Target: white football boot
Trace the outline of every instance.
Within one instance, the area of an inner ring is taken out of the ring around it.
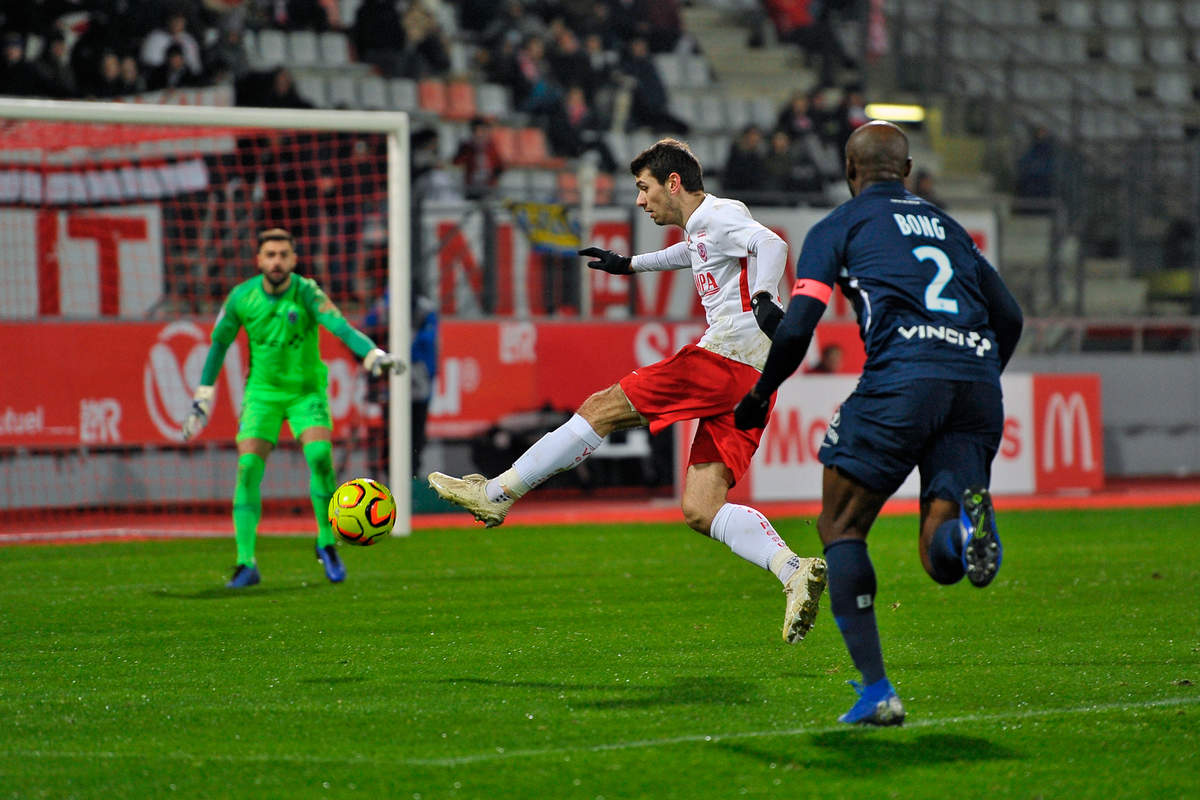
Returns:
[[[493,501],[488,499],[486,492],[487,477],[480,474],[469,474],[460,479],[438,472],[433,472],[428,475],[428,483],[440,497],[469,511],[489,528],[501,525],[507,513],[515,501],[511,499],[506,501]]]
[[[783,590],[786,596],[786,607],[782,633],[784,640],[789,643],[796,643],[802,640],[812,628],[818,614],[820,598],[826,586],[826,562],[820,558],[801,558],[800,565],[786,583]]]

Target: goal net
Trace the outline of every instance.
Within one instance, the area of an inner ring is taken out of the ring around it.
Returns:
[[[248,359],[244,333],[226,355],[210,423],[197,439],[184,444],[180,436],[221,303],[234,286],[256,275],[257,232],[283,226],[296,238],[298,273],[316,279],[351,322],[388,350],[408,356],[410,307],[407,118],[400,113],[308,111],[0,100],[0,347],[6,368],[0,372],[0,532],[8,536],[195,535],[232,531],[229,512],[237,461],[235,435]],[[371,379],[341,342],[322,329],[321,351],[328,368],[337,480],[366,475],[388,482],[397,498],[399,534],[410,530],[409,388],[406,377]],[[263,479],[263,533],[313,530],[307,465],[286,424]]]

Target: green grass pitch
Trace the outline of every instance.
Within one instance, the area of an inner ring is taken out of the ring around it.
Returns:
[[[338,587],[325,582],[308,538],[267,538],[259,546],[263,585],[237,593],[222,589],[232,565],[232,541],[191,540],[0,548],[0,798],[74,797],[669,798],[1179,798],[1200,796],[1200,612],[1199,507],[1121,511],[999,512],[1007,562],[991,588],[937,587],[920,570],[913,517],[882,517],[872,535],[871,550],[879,579],[878,612],[887,666],[910,715],[903,729],[852,729],[835,721],[854,699],[844,681],[856,676],[825,602],[814,632],[798,647],[779,640],[784,597],[776,580],[680,524],[424,531],[365,549],[342,547],[350,578]],[[781,533],[802,554],[818,549],[811,520],[778,520]]]

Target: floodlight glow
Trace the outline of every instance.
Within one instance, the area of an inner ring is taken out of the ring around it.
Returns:
[[[919,105],[878,103],[870,103],[865,108],[867,117],[895,122],[904,122],[915,123],[922,122],[925,118],[926,113],[924,107]]]

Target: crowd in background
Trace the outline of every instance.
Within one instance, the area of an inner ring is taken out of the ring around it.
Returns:
[[[220,84],[235,86],[238,105],[312,108],[286,64],[253,66],[242,41],[248,30],[344,30],[356,59],[384,77],[445,77],[451,74],[450,48],[455,40],[467,43],[473,56],[468,79],[499,84],[510,89],[514,111],[545,130],[553,154],[569,158],[592,156],[603,172],[622,171],[603,136],[609,129],[643,129],[686,137],[691,125],[672,112],[671,93],[653,58],[664,52],[698,52],[698,45],[685,29],[679,0],[377,0],[363,0],[346,20],[337,0],[170,0],[158,4],[129,0],[29,0],[0,8],[4,52],[0,70],[0,95],[72,99],[111,99],[150,91]],[[838,180],[841,142],[863,117],[861,93],[853,89],[831,92],[841,103],[827,108],[830,86],[795,96],[782,110],[774,130],[744,130],[731,147],[725,185],[744,193],[819,192],[824,181]],[[843,3],[814,4],[806,0],[754,0],[750,3],[778,40],[798,43],[827,78],[836,64],[853,65],[853,59],[813,31],[829,31],[830,13]],[[704,59],[694,59],[695,68],[709,69]],[[466,194],[478,196],[477,187],[467,186]],[[760,45],[756,31],[747,46]],[[436,12],[450,9],[452,20]]]

